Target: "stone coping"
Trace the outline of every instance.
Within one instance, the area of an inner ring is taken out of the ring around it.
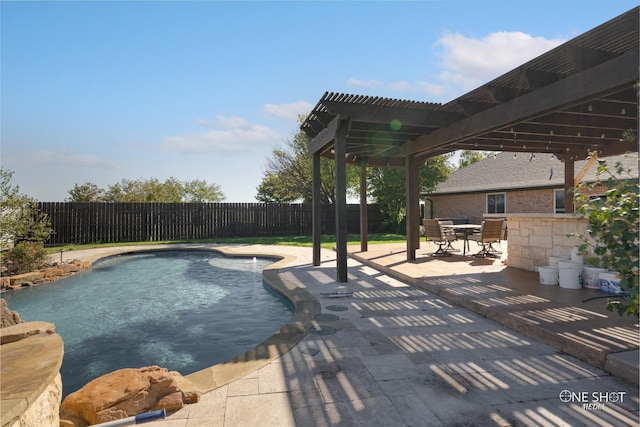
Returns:
[[[296,256],[273,253],[251,251],[249,247],[247,252],[240,252],[242,246],[232,248],[223,246],[213,246],[201,244],[164,244],[156,245],[125,246],[108,248],[93,252],[86,260],[89,266],[98,260],[112,256],[143,252],[172,250],[199,251],[213,251],[229,257],[247,257],[272,258],[275,262],[263,269],[263,278],[266,285],[293,305],[295,314],[273,335],[254,348],[229,360],[184,376],[202,393],[216,389],[260,368],[290,351],[307,333],[307,329],[315,315],[321,312],[320,303],[309,293],[292,282],[285,279],[278,273],[280,269],[296,260]],[[74,256],[73,252],[68,252],[67,256]]]
[[[55,326],[53,323],[40,321],[35,321],[31,322],[26,322],[0,328],[0,344],[4,345],[9,343],[18,341],[33,335],[37,335],[43,333],[48,333],[50,334],[55,333]]]
[[[522,218],[543,218],[547,219],[582,220],[587,220],[574,214],[569,214],[555,213],[557,214],[549,213],[509,213],[505,214],[500,214],[499,216],[508,218],[515,218],[513,219]]]

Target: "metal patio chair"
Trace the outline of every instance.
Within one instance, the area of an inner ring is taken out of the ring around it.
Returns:
[[[424,232],[426,241],[435,243],[439,245],[438,250],[431,255],[436,256],[451,256],[450,251],[455,250],[451,245],[451,242],[457,240],[455,233],[446,232],[439,221],[435,219],[423,219]]]
[[[479,234],[473,234],[468,236],[468,240],[476,241],[482,248],[479,252],[473,255],[475,257],[481,257],[483,258],[497,256],[503,253],[497,250],[493,246],[494,243],[499,243],[504,235],[503,226],[504,220],[492,220],[488,219],[488,220],[483,221],[481,229]]]

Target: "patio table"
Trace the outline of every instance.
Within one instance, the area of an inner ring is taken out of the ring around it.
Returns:
[[[467,255],[466,254],[466,250],[470,247],[469,246],[468,236],[475,233],[480,231],[482,226],[478,224],[442,224],[442,229],[451,229],[455,231],[462,231],[464,234],[463,252],[463,256]]]

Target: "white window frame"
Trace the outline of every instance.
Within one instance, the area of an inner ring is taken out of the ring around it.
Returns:
[[[485,202],[485,213],[488,214],[506,214],[507,210],[506,197],[506,193],[504,192],[498,192],[494,193],[486,193]],[[502,195],[504,200],[504,212],[489,212],[489,197],[492,196],[500,196],[498,195]]]

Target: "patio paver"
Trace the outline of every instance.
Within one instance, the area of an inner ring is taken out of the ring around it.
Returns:
[[[590,290],[573,291],[540,285],[534,272],[511,271],[498,261],[427,257],[430,248],[423,242],[415,264],[404,261],[403,245],[370,245],[368,253],[358,253],[357,248],[350,248],[349,283],[335,283],[335,253],[322,251],[322,266],[311,266],[311,249],[252,245],[231,248],[250,254],[280,252],[297,257],[277,273],[300,285],[320,303],[321,313],[339,316],[337,321],[313,321],[315,327],[331,326],[336,332],[328,335],[308,334],[286,354],[226,385],[204,394],[201,401],[171,415],[165,420],[147,424],[151,427],[236,426],[445,426],[464,425],[485,426],[638,425],[638,386],[605,372],[602,367],[569,355],[559,348],[562,342],[583,346],[594,354],[611,354],[602,348],[631,352],[638,350],[638,332],[633,322],[602,310],[603,301],[581,303]],[[582,392],[600,392],[619,398],[589,410],[574,398]],[[349,298],[329,298],[323,294],[337,289],[354,291]],[[562,391],[574,392],[573,400],[561,401]],[[542,338],[557,336],[550,344],[534,337],[537,332]],[[347,307],[345,311],[329,310],[333,306]]]

